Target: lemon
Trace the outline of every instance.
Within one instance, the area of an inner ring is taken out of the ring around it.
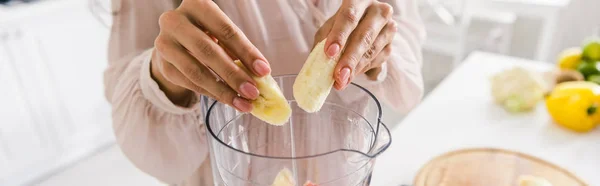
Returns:
[[[583,48],[583,52],[582,53],[584,58],[594,61],[600,60],[600,38],[592,38],[585,42],[585,44]]]
[[[581,62],[582,54],[582,50],[578,47],[574,47],[566,49],[560,53],[558,60],[558,65],[560,69],[571,69],[573,70],[577,68],[577,67]]]

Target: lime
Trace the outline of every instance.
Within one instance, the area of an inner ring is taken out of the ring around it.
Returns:
[[[583,57],[589,60],[596,61],[600,60],[600,38],[592,38],[585,42],[585,44],[583,48]]]
[[[583,74],[586,78],[593,75],[599,75],[600,73],[599,67],[597,61],[583,61],[578,65],[577,70],[578,71]]]
[[[582,56],[582,52],[581,48],[577,47],[574,47],[566,49],[559,54],[558,60],[558,64],[559,68],[564,69],[576,69],[579,64],[581,61]]]
[[[600,84],[600,75],[592,75],[588,77],[587,80],[587,81],[592,82],[599,84]]]

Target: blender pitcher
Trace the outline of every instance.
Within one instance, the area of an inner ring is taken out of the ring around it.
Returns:
[[[298,106],[292,97],[292,86],[296,77],[294,74],[274,77],[292,109],[292,115],[289,121],[281,126],[274,126],[262,121],[248,113],[242,113],[227,105],[217,102],[211,104],[206,114],[206,125],[208,141],[210,149],[210,158],[215,185],[222,186],[286,186],[290,185],[299,186],[310,183],[320,186],[364,186],[369,184],[376,156],[386,150],[392,142],[389,130],[380,120],[381,116],[381,108],[377,99],[367,90],[355,84],[350,85],[344,91],[332,91],[320,111],[313,113],[307,113]],[[278,175],[287,175],[291,181],[286,184],[273,184]]]

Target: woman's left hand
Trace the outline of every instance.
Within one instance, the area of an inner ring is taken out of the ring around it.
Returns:
[[[315,35],[315,44],[320,41],[327,38],[325,46],[325,52],[330,58],[339,55],[339,61],[334,71],[334,77],[335,81],[334,88],[340,90],[346,87],[352,80],[357,75],[364,73],[371,79],[375,79],[381,70],[381,66],[388,58],[392,49],[390,44],[397,30],[396,24],[392,18],[393,11],[393,7],[388,4],[373,0],[344,0],[338,11],[330,18],[324,24]]]

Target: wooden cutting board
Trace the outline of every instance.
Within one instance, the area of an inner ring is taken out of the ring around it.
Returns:
[[[498,149],[484,148],[468,149],[455,151],[444,154],[430,161],[420,170],[415,179],[415,186],[517,186],[517,181],[520,175],[530,175],[543,178],[551,182],[555,186],[586,186],[587,184],[583,181],[564,169],[540,159],[521,153]]]

